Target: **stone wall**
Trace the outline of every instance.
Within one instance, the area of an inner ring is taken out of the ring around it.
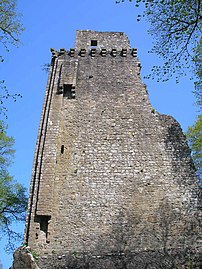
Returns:
[[[140,78],[140,66],[135,49],[130,48],[128,38],[122,33],[104,33],[89,31],[78,31],[75,48],[68,51],[52,49],[52,60],[40,125],[31,184],[27,224],[26,239],[30,247],[40,254],[40,268],[50,268],[47,261],[68,255],[87,253],[97,256],[112,253],[134,253],[138,252],[194,249],[200,249],[198,217],[198,181],[185,137],[179,125],[172,117],[160,114],[153,109],[149,101],[146,88]],[[91,46],[91,39],[94,43],[98,46]],[[68,268],[66,267],[50,267],[54,268]]]
[[[109,52],[112,48],[120,51],[124,48],[129,50],[130,48],[130,44],[127,36],[122,32],[99,32],[88,30],[84,31],[78,31],[76,32],[76,36],[75,49],[78,50],[84,49],[88,50],[94,47],[96,47],[96,49],[105,49]],[[97,45],[93,47],[93,43],[90,41],[97,41]]]

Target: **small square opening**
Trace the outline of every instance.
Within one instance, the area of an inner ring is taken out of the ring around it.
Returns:
[[[74,88],[72,84],[64,84],[63,95],[65,97],[67,97],[67,99],[75,99],[75,86]]]
[[[97,45],[97,40],[91,40],[91,45],[92,47],[96,47]]]

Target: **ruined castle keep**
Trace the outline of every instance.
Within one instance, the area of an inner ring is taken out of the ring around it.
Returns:
[[[92,265],[88,268],[147,268],[138,266],[119,267],[112,262],[110,266],[105,265],[107,261],[100,258],[112,255],[125,255],[125,253],[145,253],[149,251],[169,251],[173,249],[199,248],[197,224],[190,224],[194,219],[194,215],[197,210],[198,183],[187,143],[179,124],[172,117],[160,114],[154,110],[149,101],[146,87],[140,77],[140,63],[137,57],[137,50],[130,47],[128,38],[123,32],[98,32],[88,31],[77,31],[75,47],[69,50],[62,49],[58,51],[51,49],[52,57],[39,130],[33,168],[27,217],[26,232],[26,241],[31,248],[39,254],[38,262],[40,269],[57,268],[69,268],[67,254],[73,258],[91,254],[100,265]]]

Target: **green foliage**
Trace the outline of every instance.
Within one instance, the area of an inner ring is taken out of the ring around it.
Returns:
[[[12,161],[14,152],[13,148],[14,140],[6,134],[6,128],[2,121],[0,121],[0,236],[6,236],[8,240],[7,246],[7,250],[13,251],[15,245],[15,241],[21,239],[21,235],[13,230],[12,227],[13,224],[25,220],[25,212],[27,204],[27,200],[25,188],[20,184],[15,182],[8,172],[8,168]],[[8,49],[8,43],[17,46],[20,44],[19,37],[23,29],[20,20],[20,16],[16,8],[17,0],[0,0],[0,42],[7,51]],[[6,114],[5,100],[10,98],[16,101],[17,97],[22,96],[18,94],[10,94],[5,85],[4,80],[0,80],[0,114]],[[0,56],[0,62],[2,63],[4,60],[2,56]]]
[[[0,0],[0,44],[2,44],[4,48],[8,51],[8,44],[11,44],[17,46],[20,44],[19,36],[23,30],[23,28],[20,19],[20,15],[17,11],[17,6],[16,8],[17,1],[15,0]],[[4,80],[0,80],[0,114],[4,114],[6,117],[6,112],[7,110],[5,104],[5,100],[7,99],[11,99],[15,102],[16,101],[18,97],[23,97],[19,94],[10,94],[7,88],[6,88]],[[3,63],[4,60],[2,56],[0,56],[0,63]]]
[[[192,154],[195,165],[200,178],[202,179],[202,115],[199,115],[194,125],[193,126],[188,128],[187,136],[188,140],[188,142],[192,150]]]
[[[193,159],[195,163],[196,169],[197,167],[197,172],[202,182],[202,114],[200,115],[199,115],[196,121],[193,126],[188,128],[187,136],[188,140],[188,142],[192,151]],[[193,60],[195,64],[194,72],[195,72],[196,77],[195,88],[194,93],[196,97],[196,103],[200,110],[202,107],[202,37],[200,40],[194,51],[194,56]]]
[[[13,230],[12,227],[13,224],[25,220],[25,214],[27,203],[26,191],[24,187],[20,184],[15,182],[8,172],[8,166],[12,163],[13,153],[14,155],[13,145],[14,141],[12,137],[7,136],[6,131],[4,124],[0,120],[0,234],[6,236],[8,240],[7,249],[12,251],[15,246],[15,241],[21,239],[21,235]]]
[[[25,247],[29,246],[28,245],[28,243],[27,242],[23,242],[22,246]]]
[[[10,94],[5,84],[4,80],[3,80],[1,81],[0,82],[0,116],[1,114],[4,115],[7,119],[7,109],[5,103],[5,101],[9,99],[14,101],[15,103],[19,97],[22,98],[22,95],[18,93],[12,94]]]
[[[32,250],[31,253],[34,259],[37,260],[39,257],[39,255],[36,251]]]
[[[150,26],[149,33],[153,36],[154,40],[153,47],[151,52],[160,56],[163,60],[164,64],[160,66],[154,66],[152,70],[152,74],[148,76],[153,78],[157,75],[159,79],[164,81],[170,78],[170,77],[174,75],[177,81],[181,75],[186,75],[186,71],[187,67],[190,71],[193,67],[193,52],[200,40],[202,29],[202,17],[201,0],[134,0],[136,8],[140,6],[140,4],[144,5],[144,9],[143,13],[138,15],[137,20],[140,21],[141,17],[145,17]],[[121,1],[117,1],[118,4]]]
[[[197,102],[196,103],[199,107],[201,110],[202,106],[202,39],[201,37],[200,41],[196,47],[194,51],[194,56],[193,60],[195,64],[195,68],[194,69],[196,77],[195,88],[194,93],[196,97]]]
[[[23,30],[23,28],[20,19],[20,15],[17,11],[17,6],[16,8],[17,1],[15,0],[0,0],[0,43],[1,43],[7,48],[8,43],[16,46],[20,44],[19,36]]]

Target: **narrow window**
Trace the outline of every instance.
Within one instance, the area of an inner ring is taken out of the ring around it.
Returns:
[[[61,64],[59,72],[58,81],[58,87],[56,88],[58,88],[57,92],[58,94],[62,93],[62,86],[60,84],[61,77],[62,69],[62,64]]]
[[[96,47],[97,45],[97,40],[91,40],[91,47]]]
[[[62,145],[61,148],[61,154],[65,153],[64,152],[64,145]]]

